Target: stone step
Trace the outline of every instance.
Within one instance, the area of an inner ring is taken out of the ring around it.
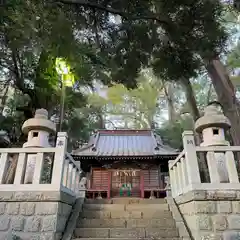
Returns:
[[[110,240],[136,240],[136,238],[72,238],[75,240],[107,240],[105,239]],[[179,240],[182,238],[175,237],[177,238],[173,237],[175,238],[170,237],[172,238],[167,238],[164,237],[160,238],[154,238],[154,240]],[[141,238],[141,240],[149,240],[149,238]]]
[[[151,199],[133,198],[113,198],[111,199],[85,199],[85,203],[90,204],[159,204],[166,203],[166,200],[162,198],[163,199]]]
[[[142,228],[146,227],[161,228],[174,228],[175,226],[175,222],[173,218],[163,218],[159,219],[126,219],[128,220],[122,219],[79,219],[77,223],[77,228]]]
[[[86,238],[128,238],[126,239],[133,238],[138,238],[136,239],[143,238],[158,238],[165,237],[170,238],[179,237],[177,229],[173,228],[167,228],[163,229],[155,228],[131,228],[133,229],[127,228],[76,228],[74,234],[75,237]]]
[[[83,204],[83,209],[90,210],[113,210],[117,209],[123,211],[125,210],[125,205],[123,204],[92,204],[94,203],[90,204],[85,204],[87,203]]]
[[[155,209],[142,209],[138,211],[136,210],[131,211],[115,210],[108,211],[106,210],[94,210],[96,211],[83,209],[83,210],[80,214],[80,218],[95,219],[110,219],[108,218],[117,219],[142,219],[140,218],[146,219],[151,219],[172,218],[172,215],[170,211],[159,210]]]
[[[87,203],[83,204],[83,209],[92,210],[117,210],[121,211],[128,210],[139,210],[137,211],[144,210],[152,209],[161,210],[169,210],[168,204],[167,203],[157,204],[85,204]]]
[[[163,204],[134,204],[126,205],[125,209],[128,210],[134,210],[143,211],[154,210],[160,211],[158,210],[167,211],[169,210],[169,207],[167,203]]]

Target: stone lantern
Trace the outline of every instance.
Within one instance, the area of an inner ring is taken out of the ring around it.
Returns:
[[[197,133],[202,133],[203,141],[200,145],[201,146],[230,146],[229,142],[225,139],[225,131],[231,128],[231,124],[228,118],[217,108],[216,104],[211,104],[205,108],[204,115],[196,121],[195,125],[195,129]],[[225,157],[224,153],[215,153],[215,158],[217,162],[218,170],[220,178],[220,182],[228,182],[228,175],[225,164]]]
[[[55,133],[56,131],[56,127],[54,123],[52,121],[48,120],[48,114],[47,110],[43,109],[40,109],[36,110],[34,118],[29,119],[25,121],[22,127],[22,130],[24,134],[28,134],[28,138],[27,142],[23,144],[23,147],[50,147],[49,141],[49,137],[50,133]]]
[[[46,148],[51,147],[49,143],[49,137],[50,133],[55,133],[56,131],[56,127],[54,123],[52,121],[48,120],[48,114],[47,110],[43,109],[39,109],[37,110],[36,110],[34,118],[29,119],[25,121],[22,127],[22,129],[23,133],[28,135],[28,139],[26,143],[23,144],[23,148]],[[36,154],[28,154],[27,157],[27,163],[26,172],[25,176],[24,183],[32,183],[32,181],[36,160]]]

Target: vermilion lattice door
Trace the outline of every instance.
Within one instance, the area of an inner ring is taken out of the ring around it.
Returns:
[[[126,196],[133,197],[140,197],[140,170],[128,169],[120,169],[122,170],[117,169],[112,171],[112,197],[119,197],[123,196],[126,197]]]

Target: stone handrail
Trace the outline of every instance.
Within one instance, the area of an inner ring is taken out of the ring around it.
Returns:
[[[169,161],[169,171],[172,196],[176,197],[183,194],[193,190],[235,190],[240,188],[239,178],[238,174],[236,160],[235,162],[234,152],[240,152],[240,146],[213,146],[209,147],[199,146],[195,146],[193,139],[193,134],[191,137],[189,133],[184,136],[183,135],[184,149],[175,160]],[[206,160],[209,174],[210,178],[210,182],[202,182],[200,175],[199,161],[198,154],[203,152],[206,156]]]
[[[62,184],[62,188],[65,192],[69,192],[70,191],[76,194],[78,194],[79,190],[79,186],[80,176],[82,171],[80,167],[80,164],[77,164],[69,153],[66,153],[65,158],[63,169],[62,179],[61,184]]]
[[[42,183],[43,174],[46,161],[45,160],[54,162],[53,166],[56,164],[52,156],[57,154],[56,153],[60,150],[56,148],[4,148],[6,149],[0,149],[1,158],[0,156],[0,191],[34,191],[38,190],[41,191],[56,190],[57,186],[52,185],[49,178],[49,183]],[[31,156],[32,165],[28,166],[29,161]],[[27,175],[27,169],[31,168],[30,173],[29,171]],[[48,176],[45,177],[48,178]]]
[[[173,162],[170,162],[169,167],[172,168],[172,166],[176,165],[180,160],[181,162],[181,157],[182,159],[185,155],[185,151],[183,150]]]
[[[196,152],[212,152],[210,151],[219,152],[225,152],[229,151],[236,152],[240,152],[240,146],[206,146],[208,147],[200,146],[196,146]]]
[[[174,197],[183,193],[182,184],[183,186],[187,185],[187,180],[185,155],[185,151],[182,151],[176,159],[174,160],[169,161],[169,169],[170,183],[172,194],[173,198]],[[185,174],[182,174],[183,173]]]
[[[75,162],[71,155],[66,152],[66,145],[63,139],[60,144],[55,147],[43,148],[0,148],[0,191],[37,191],[41,192],[52,191],[63,191],[73,196],[77,196],[79,191],[79,184],[81,172],[80,163]]]

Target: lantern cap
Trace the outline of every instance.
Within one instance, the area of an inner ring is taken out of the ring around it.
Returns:
[[[218,108],[216,103],[212,103],[206,107],[204,111],[204,115],[196,121],[195,126],[195,130],[200,133],[205,129],[211,127],[216,127],[225,129],[229,129],[231,126],[231,124],[228,118],[224,115],[222,111]]]
[[[24,134],[28,134],[29,131],[34,130],[40,131],[42,130],[51,133],[55,133],[56,131],[56,126],[53,122],[48,119],[48,111],[45,109],[37,109],[35,113],[35,114],[34,118],[29,119],[23,123],[22,130]]]

